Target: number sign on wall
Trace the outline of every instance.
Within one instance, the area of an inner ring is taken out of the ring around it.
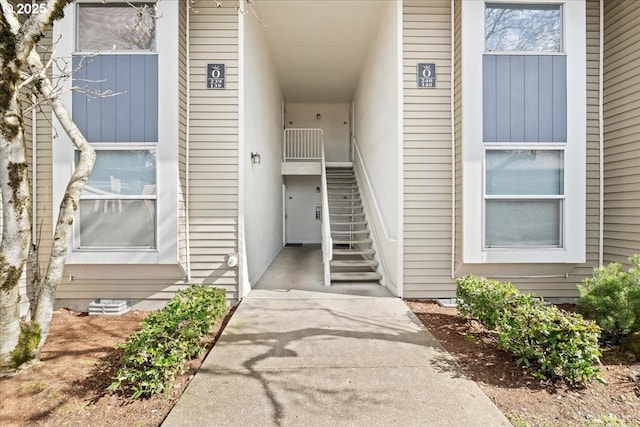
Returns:
[[[436,67],[435,63],[417,63],[417,88],[436,88]]]
[[[207,70],[206,81],[207,89],[225,89],[226,79],[225,64],[214,63],[212,64],[207,64]]]

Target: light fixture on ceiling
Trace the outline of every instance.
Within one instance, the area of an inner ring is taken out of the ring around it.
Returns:
[[[251,160],[253,164],[260,164],[261,162],[261,155],[257,152],[251,152]]]

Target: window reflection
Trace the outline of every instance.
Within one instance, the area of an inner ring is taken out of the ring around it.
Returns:
[[[561,5],[519,5],[487,4],[485,12],[485,45],[487,51],[525,51],[558,52],[562,50],[561,23]]]
[[[156,174],[156,157],[155,150],[97,150],[96,161],[84,191],[83,196],[115,194],[132,195],[150,195],[155,194]]]
[[[78,10],[78,25],[77,48],[82,51],[113,50],[153,50],[155,46],[155,9],[153,5],[137,4],[135,6],[81,4]]]

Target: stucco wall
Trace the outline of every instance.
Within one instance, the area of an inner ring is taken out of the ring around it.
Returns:
[[[349,138],[350,122],[349,111],[350,107],[348,103],[297,103],[287,102],[285,106],[285,128],[322,128],[325,148],[325,157],[327,162],[343,162],[350,161],[349,154]],[[321,119],[316,119],[319,112]]]
[[[401,172],[399,162],[400,145],[399,136],[401,95],[398,83],[399,75],[398,59],[399,55],[398,24],[399,4],[387,1],[381,9],[376,37],[372,43],[360,76],[354,100],[355,120],[355,136],[358,152],[354,152],[354,162],[363,199],[366,203],[368,220],[371,229],[374,235],[374,247],[381,257],[387,271],[382,271],[387,277],[382,281],[390,280],[392,286],[397,288],[402,279],[400,275],[400,256],[397,243],[401,233],[399,214],[402,196],[399,187]],[[364,176],[364,172],[368,177],[370,188]]]
[[[261,70],[244,80],[244,155],[241,160],[244,171],[244,210],[246,245],[249,279],[253,284],[265,270],[282,246],[282,185],[283,181],[280,171],[282,155],[282,113],[281,92],[265,40],[263,29],[253,15],[244,15],[244,70]],[[261,164],[253,164],[250,157],[250,152],[258,152],[261,157]]]

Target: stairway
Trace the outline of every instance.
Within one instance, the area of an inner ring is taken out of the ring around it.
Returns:
[[[330,264],[331,282],[379,282],[382,278],[381,274],[377,272],[378,262],[374,260],[375,252],[372,248],[372,243],[355,174],[352,168],[337,167],[335,168],[327,167],[326,173],[327,177],[328,197],[331,231],[333,242],[333,258]]]

